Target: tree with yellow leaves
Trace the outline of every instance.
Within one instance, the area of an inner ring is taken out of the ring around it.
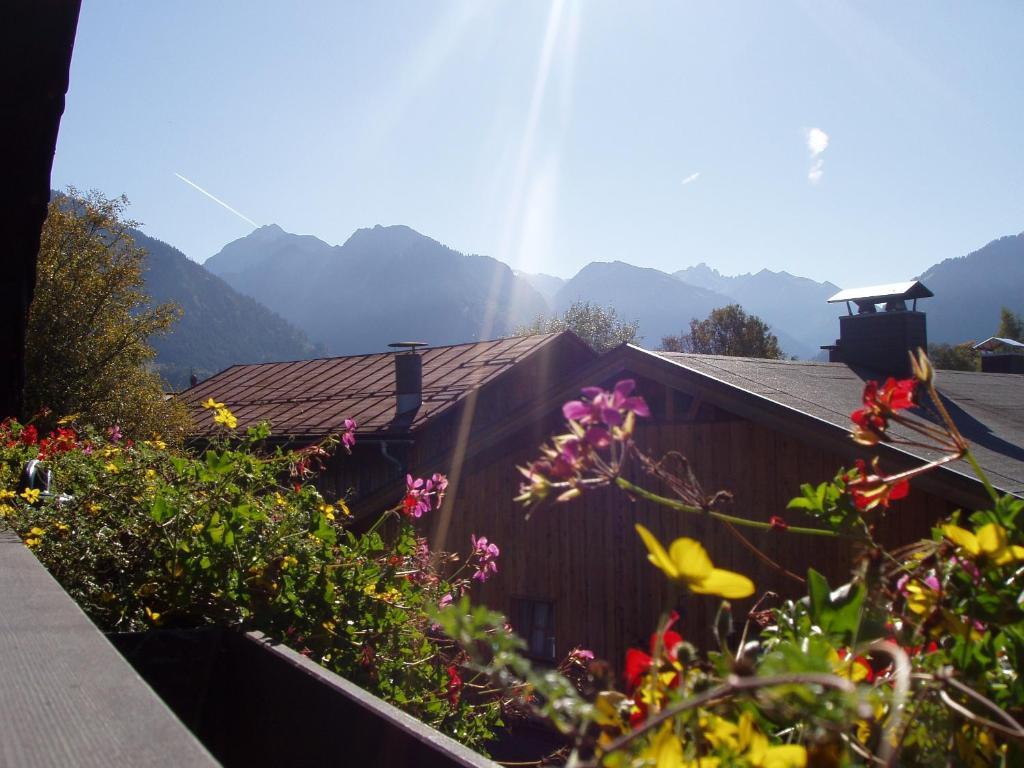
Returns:
[[[103,428],[117,425],[129,436],[149,437],[155,432],[171,439],[182,435],[187,418],[179,405],[164,396],[159,377],[147,367],[155,354],[147,341],[152,335],[166,331],[178,317],[178,308],[170,304],[152,306],[142,289],[145,252],[134,244],[130,231],[134,223],[125,219],[126,198],[110,199],[95,191],[81,197],[71,188],[66,195],[58,195],[51,201],[40,244],[36,290],[30,311],[26,356],[26,412],[43,414],[42,422],[77,413],[79,421]]]

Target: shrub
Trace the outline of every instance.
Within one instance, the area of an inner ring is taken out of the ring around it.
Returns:
[[[260,630],[479,750],[500,720],[497,702],[461,694],[475,685],[474,676],[461,670],[462,652],[433,627],[428,614],[466,589],[479,556],[471,553],[460,572],[446,574],[442,569],[453,557],[431,552],[400,507],[385,513],[365,534],[353,533],[345,498],[325,499],[308,480],[338,443],[335,439],[297,451],[265,448],[271,430],[265,424],[236,435],[233,417],[222,404],[212,403],[225,434],[195,454],[170,449],[158,438],[131,442],[114,427],[104,434],[66,422],[41,440],[34,426],[7,420],[0,429],[0,518],[12,527],[100,628],[107,632],[140,631],[152,627],[187,628],[210,624]],[[445,485],[440,476],[424,481],[410,480],[410,493],[421,512],[436,509]],[[50,494],[18,482],[23,465],[39,458],[39,473],[51,471],[56,486]],[[343,448],[352,444],[352,432],[342,436]]]

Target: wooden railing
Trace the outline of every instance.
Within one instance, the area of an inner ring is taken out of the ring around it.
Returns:
[[[292,650],[269,642],[262,635],[221,629],[152,632],[106,637],[98,630],[15,535],[0,530],[0,766],[214,766],[321,766],[325,765],[410,766],[429,768],[498,768],[496,764]]]

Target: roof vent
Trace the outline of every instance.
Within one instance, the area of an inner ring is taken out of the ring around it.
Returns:
[[[927,339],[925,313],[917,311],[917,299],[934,296],[919,280],[890,284],[843,290],[828,299],[828,303],[846,302],[848,314],[840,317],[840,336],[835,345],[828,346],[830,362],[842,362],[865,367],[886,375],[902,376],[910,373],[908,352],[927,347]],[[855,314],[852,305],[858,308]]]
[[[405,350],[395,356],[396,394],[397,398],[396,411],[396,418],[411,421],[420,408],[422,401],[422,357],[417,351],[418,347],[426,346],[425,342],[403,341],[389,344],[388,346],[397,350]]]

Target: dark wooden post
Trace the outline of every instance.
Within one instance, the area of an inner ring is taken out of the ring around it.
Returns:
[[[4,86],[0,90],[0,151],[3,157],[4,180],[0,209],[0,234],[2,238],[3,278],[0,282],[0,383],[0,418],[12,415],[23,417],[24,349],[29,307],[34,293],[38,249],[49,198],[51,170],[60,120],[64,109],[73,46],[81,0],[11,0],[0,11],[0,69],[4,74]]]

